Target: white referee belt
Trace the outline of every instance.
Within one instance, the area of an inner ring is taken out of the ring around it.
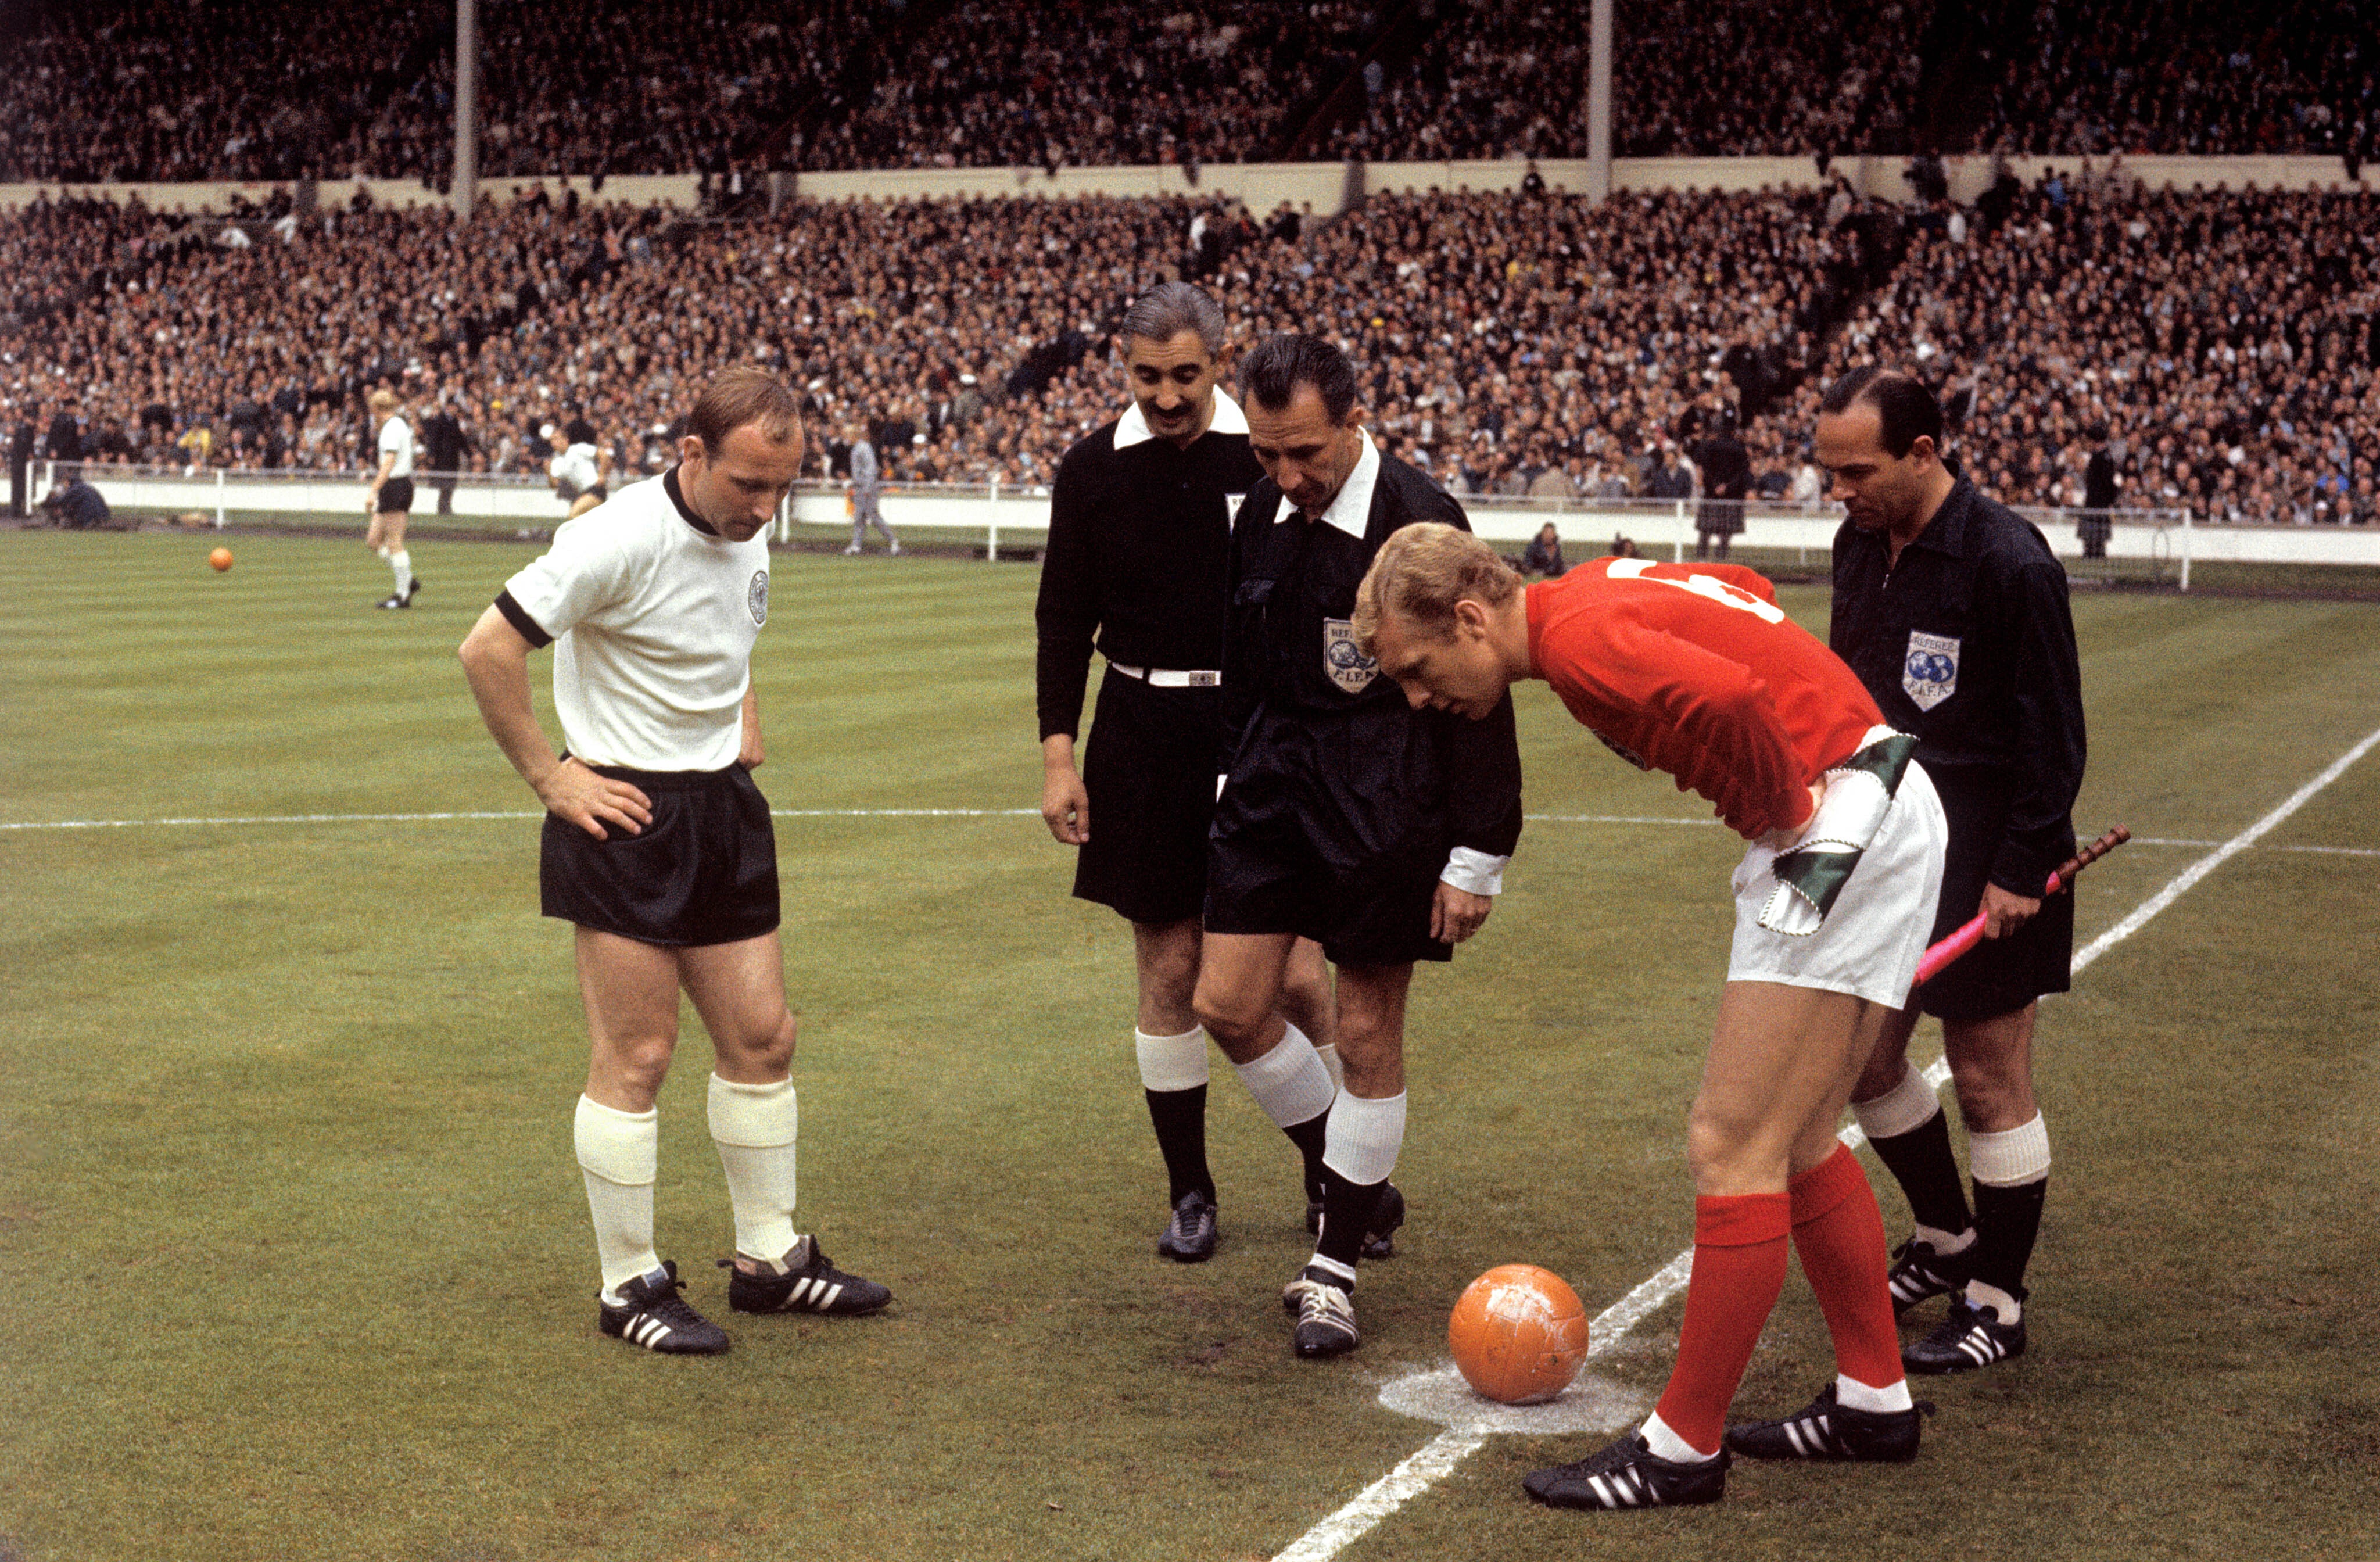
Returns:
[[[1155,687],[1178,688],[1207,688],[1220,687],[1221,674],[1216,670],[1152,669],[1110,662],[1109,665],[1115,671]]]

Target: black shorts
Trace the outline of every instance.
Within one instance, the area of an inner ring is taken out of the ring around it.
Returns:
[[[414,501],[414,483],[408,477],[392,477],[382,482],[377,503],[377,514],[409,512]]]
[[[2021,1009],[2042,995],[2070,991],[2073,937],[2074,897],[2063,891],[2043,900],[2039,912],[2010,937],[1982,941],[1916,992],[1922,1012],[1954,1021],[1980,1021]],[[2010,791],[2003,776],[1981,767],[1937,765],[1927,768],[1944,804],[1949,832],[1942,891],[1929,944],[1948,935],[1976,914],[2007,821]],[[2070,832],[2065,848],[2072,853]]]
[[[589,767],[638,787],[651,802],[652,819],[640,835],[606,825],[611,839],[600,840],[551,813],[543,821],[540,865],[542,914],[659,946],[698,946],[738,942],[769,934],[780,924],[779,883],[769,804],[741,764],[715,772],[650,773],[612,767]]]
[[[1451,958],[1451,946],[1429,936],[1438,884],[1449,856],[1441,800],[1426,779],[1435,761],[1421,750],[1420,733],[1401,707],[1374,705],[1338,718],[1258,714],[1216,811],[1209,848],[1205,931],[1217,934],[1294,934],[1316,940],[1334,965],[1378,966]]]
[[[1089,798],[1090,840],[1078,849],[1074,896],[1109,907],[1135,923],[1166,924],[1199,917],[1206,899],[1208,837],[1213,815],[1221,697],[1219,688],[1158,688],[1110,668],[1101,682],[1082,771]]]

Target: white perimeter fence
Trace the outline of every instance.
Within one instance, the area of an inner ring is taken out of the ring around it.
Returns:
[[[2107,556],[2121,573],[2173,580],[2187,591],[2192,561],[2380,567],[2380,525],[2207,524],[2185,510],[2115,511]],[[363,474],[278,473],[85,465],[79,470],[116,510],[142,514],[201,514],[218,527],[285,516],[363,515]],[[1648,557],[1691,557],[1697,542],[1698,501],[1510,498],[1474,494],[1462,499],[1477,534],[1516,551],[1550,521],[1572,563],[1599,554],[1624,534]],[[982,484],[908,484],[886,490],[880,506],[888,526],[981,545],[990,558],[1031,555],[1042,546],[1050,522],[1047,487],[1010,489]],[[551,531],[567,509],[542,479],[465,473],[454,482],[451,519],[524,535]],[[1768,555],[1786,551],[1803,564],[1825,559],[1841,518],[1840,508],[1751,501],[1732,546]],[[849,515],[842,484],[800,483],[779,512],[775,540],[790,543],[800,529],[847,526]],[[2041,528],[2060,557],[2082,559],[2074,511],[2030,508],[2021,512]],[[436,520],[441,479],[417,472],[413,514],[420,523]],[[48,463],[35,463],[35,494],[47,494],[55,478]]]

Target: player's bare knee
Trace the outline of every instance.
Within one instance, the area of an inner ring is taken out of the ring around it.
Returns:
[[[675,1038],[672,1035],[615,1038],[596,1046],[590,1060],[589,1093],[600,1102],[624,1110],[639,1111],[649,1109],[666,1079],[674,1056]]]
[[[797,1023],[789,1012],[784,1012],[773,1027],[762,1027],[727,1050],[732,1050],[742,1078],[778,1079],[788,1073],[797,1041]]]
[[[1265,1015],[1239,995],[1221,993],[1201,983],[1195,991],[1193,1008],[1197,1021],[1227,1049],[1245,1046],[1257,1040]]]
[[[1780,1187],[1790,1145],[1755,1118],[1725,1112],[1698,1098],[1689,1113],[1686,1132],[1687,1160],[1699,1193],[1748,1191],[1773,1179]]]

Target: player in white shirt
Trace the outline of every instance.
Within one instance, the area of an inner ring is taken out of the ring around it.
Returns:
[[[567,446],[549,463],[549,474],[557,494],[569,505],[568,519],[575,519],[606,501],[613,460],[608,447],[601,445],[595,429],[583,419],[573,418],[565,435]]]
[[[385,610],[408,608],[420,585],[413,574],[405,543],[406,528],[414,494],[413,476],[415,443],[412,428],[398,412],[398,397],[382,386],[372,391],[367,399],[371,423],[376,432],[377,468],[368,482],[370,492],[367,543],[390,564],[394,576],[394,592],[376,605]]]
[[[890,1300],[886,1287],[835,1270],[813,1238],[794,1231],[797,1108],[789,1069],[796,1031],[783,995],[776,858],[768,806],[748,775],[764,755],[749,656],[767,614],[769,551],[761,534],[801,465],[804,445],[795,397],[759,369],[733,368],[717,376],[694,408],[675,467],[559,529],[551,551],[515,575],[459,651],[484,720],[508,759],[546,806],[540,884],[544,912],[575,923],[577,969],[590,1031],[590,1064],[574,1129],[602,1270],[601,1332],[667,1354],[724,1351],[729,1337],[683,1301],[675,1266],[657,1257],[652,1231],[659,1126],[654,1104],[675,1047],[681,989],[690,997],[714,1043],[708,1119],[727,1178],[737,1237],[727,1300],[737,1312],[868,1312]],[[527,664],[531,650],[553,643],[555,707],[568,749],[557,757],[531,709]]]

